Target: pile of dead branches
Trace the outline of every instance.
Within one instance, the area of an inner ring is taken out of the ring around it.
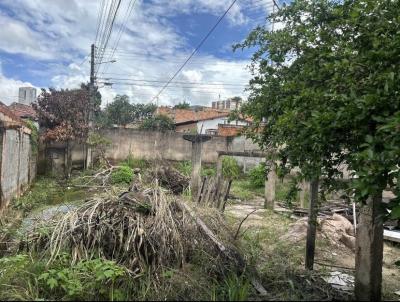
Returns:
[[[158,179],[158,180],[162,186],[168,189],[175,194],[181,194],[185,189],[189,187],[190,179],[186,176],[181,173],[176,169],[170,165],[164,165],[156,168],[151,171],[152,177]]]
[[[98,198],[87,202],[82,206],[68,213],[59,221],[55,222],[49,235],[45,235],[34,232],[29,236],[29,249],[44,251],[49,255],[49,263],[57,258],[60,253],[69,252],[74,262],[93,257],[100,257],[115,261],[124,266],[135,275],[139,275],[147,271],[156,271],[163,267],[179,267],[190,259],[196,250],[205,250],[207,254],[217,256],[221,254],[214,240],[199,224],[194,213],[187,206],[170,195],[156,184],[151,187],[140,191],[126,192],[116,198]],[[235,253],[227,254],[222,257],[237,257]],[[233,259],[234,265],[239,262]]]

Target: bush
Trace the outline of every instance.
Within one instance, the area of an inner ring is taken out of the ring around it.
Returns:
[[[127,166],[121,166],[112,172],[111,176],[111,180],[112,184],[116,184],[123,183],[129,184],[132,180],[133,176],[133,169]]]
[[[250,184],[253,187],[258,188],[263,187],[265,186],[266,172],[266,167],[265,163],[261,163],[249,171],[248,175]]]
[[[230,157],[224,157],[223,160],[222,166],[222,170],[223,176],[229,179],[238,179],[239,175],[240,177],[241,170],[237,162],[234,158]]]

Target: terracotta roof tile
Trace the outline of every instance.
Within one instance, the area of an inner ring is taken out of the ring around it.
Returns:
[[[16,115],[10,110],[8,106],[1,102],[0,103],[0,118],[2,122],[10,123],[15,125],[24,126],[25,124],[25,122]]]
[[[32,106],[13,102],[9,107],[10,110],[17,116],[21,118],[30,118],[36,120],[37,118],[37,114],[35,110],[34,110]]]
[[[176,109],[165,107],[161,107],[157,110],[159,114],[168,116],[174,120],[175,124],[180,124],[190,122],[195,122],[205,120],[207,120],[229,116],[229,111],[223,110],[219,110],[208,108],[203,110],[197,111],[186,109]]]

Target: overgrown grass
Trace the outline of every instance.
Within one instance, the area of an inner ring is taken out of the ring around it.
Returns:
[[[86,193],[81,189],[68,187],[68,183],[62,184],[58,182],[53,178],[47,177],[39,177],[28,191],[23,194],[22,196],[11,201],[11,206],[15,209],[24,212],[25,214],[41,207],[55,205],[65,203],[70,203],[75,201],[84,199],[86,197]]]
[[[138,168],[142,170],[147,169],[149,166],[149,162],[143,159],[134,158],[132,154],[129,154],[125,160],[120,163],[122,165],[130,167],[132,169]]]
[[[260,197],[264,196],[264,187],[254,187],[250,181],[245,177],[235,180],[233,180],[231,189],[230,194],[242,200],[247,200],[252,199],[256,197]]]

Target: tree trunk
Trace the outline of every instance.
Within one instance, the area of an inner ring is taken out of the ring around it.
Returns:
[[[383,227],[382,194],[379,194],[368,199],[366,203],[360,210],[360,215],[357,227],[356,244],[356,261],[355,284],[355,296],[358,301],[381,301],[381,295],[382,271],[383,249]]]

